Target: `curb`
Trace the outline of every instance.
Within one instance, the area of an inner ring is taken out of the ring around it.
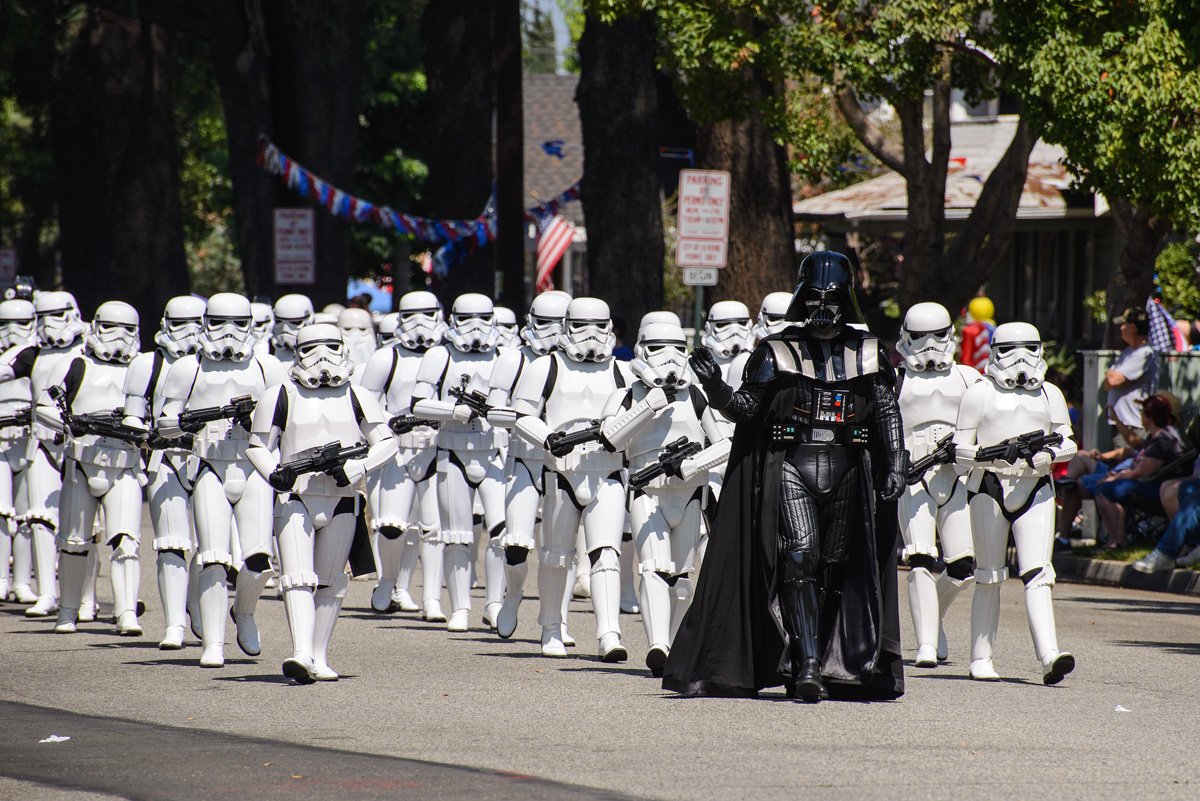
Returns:
[[[1175,569],[1146,575],[1133,569],[1131,563],[1092,559],[1071,555],[1055,554],[1053,558],[1054,569],[1058,579],[1078,583],[1118,587],[1132,589],[1200,596],[1200,572],[1187,569]]]

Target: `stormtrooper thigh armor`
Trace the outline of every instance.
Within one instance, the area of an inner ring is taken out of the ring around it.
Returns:
[[[474,539],[473,506],[477,495],[482,502],[485,524],[489,533],[488,551],[496,551],[489,558],[498,557],[500,535],[504,525],[504,486],[503,467],[497,450],[458,450],[439,447],[437,463],[437,491],[440,526],[439,536],[445,547],[444,557],[452,612],[452,631],[466,625],[462,612],[470,613],[470,561]],[[503,586],[494,587],[488,583],[486,604],[500,603],[503,596]]]
[[[370,601],[375,611],[416,611],[408,592],[419,549],[422,529],[432,533],[437,527],[436,495],[428,479],[433,471],[436,452],[432,446],[406,447],[402,441],[399,456],[368,478],[368,504],[376,513],[371,517],[379,558],[380,578]],[[403,441],[413,435],[406,434],[399,437]],[[393,600],[397,594],[402,600],[398,602]]]
[[[523,592],[528,570],[528,554],[536,548],[535,532],[538,510],[542,500],[542,461],[510,457],[506,464],[505,529],[500,541],[505,553],[505,593],[503,606],[497,615],[497,633],[504,638],[511,637],[516,628],[518,611],[523,598]],[[520,447],[525,444],[522,440],[513,439],[512,447]]]

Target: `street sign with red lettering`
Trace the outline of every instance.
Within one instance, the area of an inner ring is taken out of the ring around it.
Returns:
[[[315,230],[314,211],[310,208],[275,208],[274,223],[275,276],[276,284],[315,284]]]
[[[713,170],[682,170],[679,174],[676,263],[680,266],[720,268],[726,266],[731,182],[729,172]]]

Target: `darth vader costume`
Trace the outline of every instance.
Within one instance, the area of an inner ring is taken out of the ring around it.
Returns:
[[[897,531],[894,500],[903,489],[907,464],[891,366],[876,338],[847,324],[856,311],[851,264],[843,254],[821,251],[805,258],[787,319],[795,324],[761,341],[748,362],[742,386],[735,394],[721,379],[719,368],[706,349],[698,348],[692,362],[713,406],[737,423],[723,488],[693,605],[681,626],[664,669],[663,688],[688,695],[755,696],[760,689],[784,685],[792,699],[813,702],[825,697],[894,698],[903,693],[896,583]]]

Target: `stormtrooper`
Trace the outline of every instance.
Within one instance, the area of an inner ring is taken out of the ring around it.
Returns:
[[[296,336],[300,328],[312,322],[314,317],[314,310],[312,302],[307,296],[300,294],[287,294],[276,300],[273,309],[274,321],[271,340],[271,351],[285,369],[289,367],[294,359],[294,351],[296,344]]]
[[[729,377],[729,385],[735,390],[739,387],[754,345],[771,335],[780,333],[793,323],[785,317],[793,297],[787,292],[773,292],[766,295],[761,302],[759,312],[751,329],[752,341],[750,347],[733,356],[727,367],[722,365],[722,374]],[[718,364],[722,363],[718,357]]]
[[[29,378],[23,377],[0,382],[0,416],[6,420],[0,427],[0,602],[7,600],[11,593],[20,603],[31,604],[38,600],[32,589],[32,544],[28,527],[21,523],[27,507],[24,472],[29,465],[28,442],[31,423],[31,399]],[[35,305],[27,300],[14,298],[0,302],[0,350],[6,353],[11,349],[16,353],[33,344],[35,335]],[[9,571],[10,557],[12,564],[11,579]],[[6,356],[0,356],[0,362],[7,361]]]
[[[730,442],[701,390],[692,384],[685,335],[680,325],[665,322],[643,325],[630,367],[637,379],[630,387],[611,396],[604,412],[603,439],[625,454],[631,478],[630,510],[641,575],[641,613],[650,646],[645,661],[655,676],[661,677],[675,632],[690,604],[708,472],[726,461]]]
[[[370,392],[350,383],[353,364],[338,327],[314,323],[297,334],[296,359],[290,370],[292,381],[266,390],[254,411],[248,456],[259,476],[281,493],[276,519],[282,574],[279,578],[294,650],[282,667],[284,675],[303,684],[340,678],[328,663],[328,647],[350,579],[344,570],[351,549],[360,499],[355,487],[365,476],[393,458],[396,447],[382,410]],[[339,452],[315,457],[316,453],[330,450]]]
[[[522,339],[517,318],[513,310],[503,306],[495,306],[496,325],[499,333],[499,347],[504,349],[520,347],[522,343]]]
[[[467,631],[470,611],[470,564],[474,539],[473,504],[478,496],[489,538],[485,554],[486,582],[485,609],[494,614],[503,598],[503,556],[499,539],[504,527],[504,477],[497,432],[486,418],[486,390],[497,356],[498,335],[492,301],[484,295],[469,292],[456,298],[451,308],[450,327],[444,334],[445,344],[432,347],[422,356],[413,393],[413,415],[440,422],[437,434],[437,493],[441,540],[445,545],[444,556],[451,611],[446,628],[451,631]],[[483,403],[469,404],[469,398],[483,399]],[[494,627],[496,621],[486,617],[485,623]]]
[[[619,554],[626,513],[622,456],[601,443],[599,422],[609,396],[630,384],[624,369],[611,357],[615,341],[608,304],[599,299],[584,297],[572,300],[568,306],[558,350],[539,358],[527,366],[514,393],[512,407],[519,416],[513,430],[526,441],[548,453],[542,532],[541,564],[538,575],[542,654],[549,656],[565,656],[561,610],[580,522],[584,527],[585,544],[591,565],[591,598],[596,617],[600,657],[608,663],[627,660],[619,629],[620,573]]]
[[[374,323],[369,311],[359,308],[347,308],[338,313],[337,327],[341,333],[351,362],[356,366],[364,365],[378,347],[375,334]]]
[[[272,306],[268,303],[252,302],[253,330],[255,341],[254,349],[255,353],[269,353],[271,344],[272,332],[274,322]]]
[[[399,313],[394,312],[382,316],[379,320],[378,325],[378,337],[379,347],[384,348],[395,345],[397,341],[397,332],[399,325]]]
[[[731,367],[737,356],[751,351],[755,343],[748,307],[738,301],[719,301],[710,307],[701,336],[701,344],[711,351],[716,362],[721,368],[723,380],[732,387],[736,389],[740,382],[740,376],[733,375]]]
[[[151,436],[149,442],[151,453],[145,469],[148,477],[147,498],[154,535],[153,546],[157,556],[156,573],[166,628],[159,649],[178,650],[183,644],[189,576],[186,553],[193,546],[192,519],[189,509],[191,485],[187,478],[187,463],[190,452],[180,440]],[[179,359],[197,352],[206,306],[205,300],[190,296],[177,296],[168,300],[155,340],[156,350],[138,355],[129,366],[125,388],[125,412],[127,417],[149,427],[162,414],[167,378],[171,368]]]
[[[30,465],[25,472],[28,511],[25,518],[30,528],[38,589],[36,602],[24,612],[28,617],[46,617],[58,611],[58,601],[56,587],[56,533],[58,525],[64,449],[64,438],[60,428],[35,419],[27,446]],[[40,291],[35,300],[37,344],[22,348],[10,348],[5,357],[9,362],[0,367],[0,382],[15,378],[28,378],[30,382],[30,397],[40,399],[47,388],[61,383],[71,362],[82,353],[85,328],[74,297],[68,292]]]
[[[1007,576],[1005,555],[1010,531],[1015,542],[1020,576],[1024,583],[1027,618],[1044,683],[1056,684],[1074,669],[1075,659],[1070,653],[1059,650],[1052,601],[1055,573],[1050,560],[1055,527],[1054,487],[1049,474],[1053,463],[1067,461],[1076,453],[1066,402],[1059,388],[1044,381],[1047,367],[1043,357],[1040,333],[1033,325],[1019,322],[999,325],[994,333],[985,378],[969,388],[962,398],[954,440],[956,460],[971,470],[967,478],[969,510],[977,561],[972,609],[972,659],[969,676],[978,680],[999,680],[992,657],[1000,610],[1000,584]]]
[[[203,320],[198,353],[180,357],[168,370],[162,408],[157,420],[158,433],[170,439],[192,434],[193,443],[185,478],[192,484],[193,516],[198,546],[199,575],[197,579],[203,650],[200,660],[201,667],[223,666],[228,570],[237,567],[236,594],[230,614],[236,624],[238,647],[253,657],[261,651],[253,614],[270,571],[273,494],[265,479],[253,469],[248,457],[250,418],[256,400],[268,387],[285,382],[286,374],[274,355],[253,353],[252,310],[245,296],[220,292],[209,299]],[[241,546],[242,564],[234,566],[231,545],[234,519]]]
[[[37,416],[45,424],[59,427],[67,437],[64,459],[58,539],[61,600],[55,632],[74,633],[88,573],[88,553],[93,549],[94,525],[98,506],[103,506],[107,541],[112,550],[110,565],[117,632],[124,636],[140,636],[142,632],[137,613],[137,596],[141,576],[139,550],[142,511],[142,487],[145,483],[138,443],[146,436],[144,427],[124,424],[128,368],[139,352],[139,319],[135,308],[118,300],[99,305],[85,339],[84,353],[71,362],[62,381],[38,401]],[[106,428],[96,429],[82,422],[84,415],[106,415]],[[49,400],[55,390],[60,397]]]
[[[437,465],[436,430],[424,421],[407,420],[396,437],[398,452],[395,458],[367,478],[368,499],[379,562],[379,581],[372,594],[371,607],[380,612],[421,610],[426,621],[447,622],[440,603],[444,547],[438,538],[438,509],[434,475]],[[412,291],[400,298],[395,344],[375,351],[359,379],[362,388],[374,394],[389,419],[410,418],[414,388],[423,355],[441,341],[442,313],[434,294],[424,291]],[[423,568],[423,605],[418,607],[408,591],[419,554]]]
[[[903,421],[905,445],[915,463],[935,455],[933,464],[919,475],[910,476],[910,484],[898,500],[898,516],[904,544],[903,559],[909,567],[908,580],[909,601],[917,643],[916,667],[934,667],[949,656],[941,621],[951,601],[974,579],[975,563],[966,486],[953,462],[953,447],[938,444],[955,433],[961,397],[981,378],[975,368],[956,364],[954,330],[948,311],[938,303],[918,303],[907,311],[896,348],[904,360],[899,379],[898,401]]]
[[[535,533],[538,512],[544,490],[543,481],[545,454],[541,448],[520,437],[510,438],[504,472],[507,478],[505,493],[505,529],[500,541],[505,557],[504,574],[505,592],[503,606],[494,612],[498,636],[508,639],[514,633],[528,570],[527,557],[536,546]],[[536,295],[530,307],[526,324],[519,335],[524,345],[503,351],[491,374],[488,401],[493,410],[488,416],[489,422],[510,430],[518,417],[513,408],[513,395],[524,372],[533,361],[555,350],[571,297],[564,292],[554,290]]]

